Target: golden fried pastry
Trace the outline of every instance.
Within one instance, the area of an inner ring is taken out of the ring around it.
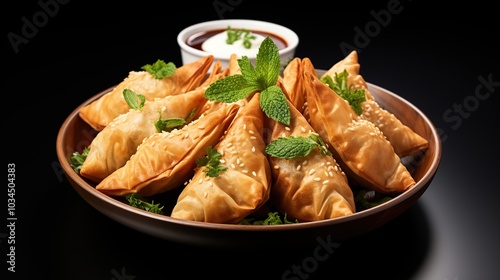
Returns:
[[[364,89],[366,96],[366,101],[361,103],[363,111],[360,117],[373,123],[378,127],[393,146],[396,153],[400,157],[408,156],[427,149],[428,145],[428,141],[415,132],[409,127],[404,124],[396,117],[391,113],[379,106],[374,97],[370,92],[364,78],[359,74],[360,66],[358,59],[357,51],[352,51],[348,56],[331,67],[322,77],[327,75],[333,78],[338,74],[346,70],[348,74],[347,79],[348,86],[351,86],[357,89]]]
[[[215,146],[215,150],[221,154],[220,164],[227,169],[219,172],[217,176],[213,177],[207,175],[207,167],[199,167],[193,177],[181,192],[170,217],[187,220],[220,223],[237,223],[263,205],[269,198],[271,179],[270,167],[264,152],[265,146],[262,134],[264,129],[263,120],[263,114],[259,104],[260,93],[256,93],[247,104],[242,107],[220,142]]]
[[[207,56],[198,60],[180,67],[176,69],[173,75],[160,79],[156,79],[153,75],[146,71],[130,71],[128,76],[114,88],[109,92],[82,108],[79,113],[80,117],[94,129],[100,131],[121,114],[128,112],[130,108],[124,98],[123,92],[126,88],[138,94],[144,95],[145,99],[149,101],[170,95],[174,95],[187,92],[194,89],[199,86],[206,77],[205,76],[214,60],[214,56]]]
[[[147,101],[140,110],[131,110],[124,114],[122,114],[116,118],[100,132],[96,136],[91,143],[89,152],[84,162],[80,171],[81,175],[95,182],[99,182],[119,168],[123,166],[135,152],[144,139],[158,132],[159,132],[155,124],[160,119],[164,120],[176,118],[183,119],[187,122],[197,118],[209,108],[208,101],[204,96],[205,89],[199,88],[184,94],[172,95],[152,101]]]
[[[336,93],[326,84],[321,81],[316,75],[306,72],[305,81],[309,116],[311,125],[325,141],[344,172],[348,175],[351,183],[386,194],[394,194],[403,192],[414,186],[415,182],[411,175],[395,152],[393,147],[383,134],[373,123],[359,117],[349,104]]]
[[[323,154],[319,148],[315,148],[308,155],[294,158],[280,158],[272,156],[268,156],[274,181],[271,190],[271,201],[281,212],[286,213],[288,217],[302,221],[316,221],[349,215],[355,212],[355,205],[353,195],[346,176],[331,154]],[[313,135],[318,135],[300,112],[290,103],[291,120],[290,127],[268,118],[268,123],[271,133],[269,142],[285,137],[309,137]]]
[[[124,196],[131,193],[136,193],[143,196],[149,196],[165,192],[180,186],[193,175],[196,164],[196,160],[205,155],[207,147],[215,146],[234,118],[240,106],[236,104],[229,104],[200,117],[182,128],[167,132],[156,133],[145,139],[143,143],[139,145],[136,152],[127,163],[105,178],[97,185],[96,189],[110,196]]]

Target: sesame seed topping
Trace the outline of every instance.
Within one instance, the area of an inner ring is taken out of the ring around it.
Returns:
[[[252,175],[256,177],[257,175],[258,174],[254,171],[252,171]]]
[[[311,175],[315,173],[316,171],[317,170],[313,168],[313,170],[312,168],[309,172],[309,175]]]
[[[319,182],[320,180],[321,182],[321,178],[319,177],[315,177],[314,180],[315,181]]]

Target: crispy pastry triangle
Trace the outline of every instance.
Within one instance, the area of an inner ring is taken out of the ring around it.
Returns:
[[[415,185],[414,180],[395,152],[393,147],[380,130],[372,123],[364,119],[359,118],[346,101],[339,96],[327,85],[321,81],[316,75],[306,72],[305,77],[308,110],[312,127],[320,134],[329,148],[352,183],[386,194],[395,194],[403,192]]]
[[[79,174],[97,183],[124,165],[135,152],[144,139],[158,132],[154,123],[160,119],[170,119],[175,118],[186,119],[188,122],[197,118],[209,108],[208,100],[204,96],[205,89],[199,88],[184,94],[172,95],[152,101],[147,101],[141,110],[131,110],[124,114],[122,114],[116,118],[100,132],[96,136],[91,143],[89,152]],[[194,115],[190,116],[193,111]]]
[[[374,97],[370,92],[364,78],[359,74],[360,66],[358,59],[357,51],[352,51],[348,56],[331,67],[323,76],[327,75],[334,78],[336,73],[340,73],[346,70],[348,74],[347,80],[348,85],[358,89],[365,89],[366,101],[362,103],[363,112],[360,117],[375,124],[384,134],[393,146],[396,153],[400,157],[412,155],[425,150],[428,146],[428,141],[415,132],[409,127],[402,123],[396,116],[379,106]]]
[[[271,200],[276,207],[290,217],[302,221],[316,221],[349,215],[355,212],[355,205],[353,195],[346,176],[334,158],[330,155],[322,154],[319,149],[315,148],[305,157],[286,159],[268,156],[273,177],[273,184],[271,190]],[[289,127],[268,118],[268,123],[271,133],[269,141],[275,140],[281,137],[294,136],[308,137],[312,134],[317,134],[305,118],[294,106],[290,103],[291,123]]]
[[[145,96],[146,100],[152,100],[170,95],[174,95],[187,92],[194,89],[200,85],[204,79],[214,59],[214,56],[207,56],[188,64],[183,65],[175,70],[174,74],[168,77],[161,79],[155,79],[153,75],[145,71],[130,71],[128,76],[113,89],[96,100],[82,108],[79,113],[80,117],[94,129],[100,131],[110,123],[113,119],[126,112],[130,109],[123,96],[123,90],[128,89]]]
[[[221,223],[237,223],[263,205],[269,198],[271,179],[270,169],[265,152],[265,145],[262,134],[264,129],[263,120],[263,114],[259,104],[260,93],[256,93],[248,103],[241,108],[225,135],[215,148],[222,156],[220,160],[221,164],[229,169],[220,172],[217,177],[210,177],[205,174],[205,167],[198,168],[192,179],[184,188],[180,194],[170,217],[188,220]]]
[[[180,129],[169,132],[156,133],[145,139],[143,143],[138,147],[136,152],[124,166],[118,169],[100,182],[96,187],[96,189],[110,196],[124,196],[131,193],[137,193],[144,196],[149,196],[165,192],[180,186],[193,175],[197,160],[206,154],[207,146],[215,146],[224,133],[238,111],[239,105],[233,103],[204,115]]]

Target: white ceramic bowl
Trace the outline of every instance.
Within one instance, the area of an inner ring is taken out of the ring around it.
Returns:
[[[228,66],[229,58],[233,52],[240,58],[245,54],[254,65],[256,57],[260,45],[259,40],[266,36],[270,36],[277,44],[279,51],[281,61],[286,62],[293,58],[300,39],[295,32],[288,28],[274,23],[256,20],[238,19],[228,19],[226,20],[215,20],[198,23],[185,28],[178,34],[177,39],[181,51],[182,63],[185,64],[195,61],[205,56],[210,55],[214,55],[214,62],[218,60],[221,61],[224,68]],[[237,30],[247,30],[259,37],[255,41],[250,50],[241,47],[242,39],[230,45],[225,43],[226,34],[220,34],[225,32],[228,27]],[[201,41],[206,41],[202,38],[202,34],[206,34],[205,37],[212,37],[205,33],[209,32],[216,34],[212,31],[217,31],[219,39],[217,44],[203,48],[200,44]],[[192,42],[197,42],[198,46],[193,46]],[[280,46],[280,41],[284,43]]]

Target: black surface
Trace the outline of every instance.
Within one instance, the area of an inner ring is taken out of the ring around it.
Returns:
[[[8,219],[2,214],[0,237],[0,256],[3,279],[176,279],[196,275],[229,279],[252,278],[287,279],[365,279],[373,276],[388,279],[498,279],[500,254],[498,204],[500,193],[498,186],[498,111],[500,82],[498,36],[498,24],[493,6],[475,1],[462,6],[439,7],[419,1],[379,1],[362,4],[356,2],[334,3],[307,1],[293,4],[289,1],[270,5],[270,1],[207,1],[203,4],[187,1],[164,2],[161,6],[150,1],[111,4],[95,1],[43,1],[5,2],[2,9],[2,74],[4,159],[9,163],[15,163],[16,186],[15,201],[15,273],[9,272]],[[68,114],[86,99],[119,82],[131,71],[161,58],[181,65],[176,34],[183,28],[198,21],[221,19],[244,18],[272,21],[293,28],[301,38],[296,56],[311,58],[316,68],[327,69],[345,56],[340,44],[358,47],[362,75],[368,81],[397,93],[421,109],[442,132],[443,152],[441,164],[434,181],[415,206],[394,221],[369,234],[338,244],[329,251],[318,246],[298,249],[289,243],[289,250],[275,249],[239,251],[199,248],[157,239],[127,228],[106,217],[83,201],[64,178],[59,168],[55,150],[57,131]],[[18,53],[9,39],[9,31],[21,36],[26,17],[28,21],[38,20],[38,30],[26,30],[30,38],[18,46]],[[2,213],[7,213],[8,186],[3,188]],[[373,14],[386,15],[390,5],[396,5],[381,24]],[[356,28],[372,34],[363,41],[356,36]],[[49,16],[40,3],[52,3]],[[484,80],[490,81],[489,87],[484,86]]]

